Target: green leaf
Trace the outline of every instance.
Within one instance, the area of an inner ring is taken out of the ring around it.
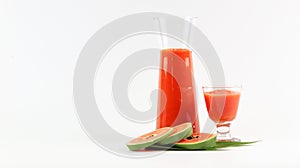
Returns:
[[[214,151],[219,150],[223,148],[233,147],[246,146],[260,141],[250,141],[246,142],[216,142],[216,146],[214,147],[209,148],[205,149],[191,150],[181,148],[173,146],[153,145],[145,149],[148,150],[161,150],[178,151],[200,151],[198,150],[205,151],[209,151],[213,150]]]
[[[220,148],[233,147],[244,146],[258,142],[260,141],[250,141],[248,142],[218,142],[216,143],[216,147],[214,148]]]

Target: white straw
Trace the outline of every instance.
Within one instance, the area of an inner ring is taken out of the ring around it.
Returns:
[[[166,45],[164,44],[166,44],[165,39],[163,36],[162,27],[163,27],[159,17],[154,17],[156,18],[152,18],[157,21],[158,28],[160,33],[161,41],[162,48],[165,48]]]
[[[195,18],[196,19],[198,18],[194,16],[192,17],[187,17],[186,19],[189,23],[189,24],[185,26],[185,30],[187,30],[187,31],[186,34],[187,32],[186,40],[187,46],[189,44],[192,30],[192,26],[195,22]]]

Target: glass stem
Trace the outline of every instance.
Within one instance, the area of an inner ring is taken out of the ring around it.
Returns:
[[[217,141],[231,141],[230,128],[230,124],[232,123],[218,123],[217,126]]]

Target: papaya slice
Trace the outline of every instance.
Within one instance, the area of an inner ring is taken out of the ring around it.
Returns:
[[[140,136],[130,141],[126,144],[129,150],[134,150],[132,151],[139,150],[140,150],[150,146],[162,140],[174,132],[174,129],[170,127],[164,127]]]
[[[192,135],[193,131],[192,129],[192,125],[189,121],[188,123],[185,123],[172,127],[174,130],[174,132],[162,140],[157,143],[160,145],[162,145],[173,144],[180,141],[181,140]]]
[[[200,133],[193,133],[192,135],[182,140],[175,144],[175,147],[179,147],[180,148],[193,150],[206,149],[212,148],[216,146],[216,134]]]

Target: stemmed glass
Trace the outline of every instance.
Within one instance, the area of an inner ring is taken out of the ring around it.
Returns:
[[[238,109],[239,102],[241,93],[241,86],[206,86],[202,87],[206,104],[207,109],[210,119],[216,123],[217,131],[217,141],[240,141],[240,139],[236,138],[232,138],[230,132],[230,128],[231,122],[235,119]]]

